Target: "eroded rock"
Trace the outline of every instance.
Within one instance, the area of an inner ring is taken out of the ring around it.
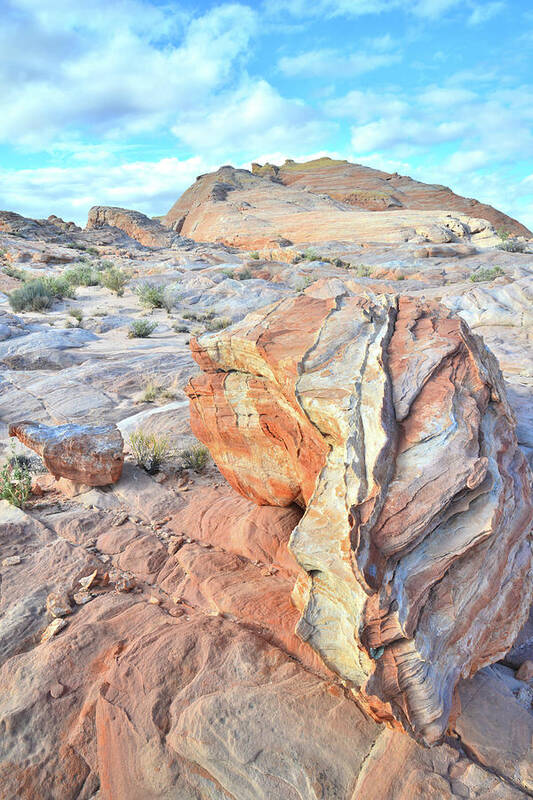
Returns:
[[[438,304],[388,295],[356,296],[338,288],[333,295],[295,297],[256,312],[230,331],[192,341],[193,355],[205,373],[190,381],[191,421],[195,434],[209,447],[218,466],[235,489],[260,504],[288,505],[295,501],[307,509],[290,539],[290,549],[307,575],[296,582],[292,598],[302,614],[296,631],[363,701],[375,717],[410,729],[428,744],[438,741],[448,726],[457,681],[504,656],[526,618],[533,588],[530,532],[533,515],[526,460],[517,445],[514,422],[496,360],[463,321]]]
[[[118,481],[121,475],[124,458],[122,437],[117,427],[112,424],[90,426],[73,424],[62,425],[54,427],[32,422],[21,422],[9,425],[9,435],[18,439],[41,456],[46,467],[56,479],[64,477],[74,482],[95,486],[106,485]]]

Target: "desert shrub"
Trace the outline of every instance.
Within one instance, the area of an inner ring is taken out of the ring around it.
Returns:
[[[247,280],[251,279],[253,277],[251,271],[247,268],[246,268],[233,276],[236,277],[239,281]]]
[[[157,327],[157,323],[144,319],[134,320],[130,326],[128,332],[128,338],[148,338]]]
[[[480,268],[469,277],[472,282],[485,282],[494,280],[496,278],[505,274],[503,269],[499,266],[495,266],[490,268]]]
[[[259,252],[257,251],[252,251],[250,254],[250,258],[255,260],[259,260],[260,258]]]
[[[153,434],[148,434],[139,429],[131,434],[129,438],[129,445],[137,464],[149,474],[153,474],[157,473],[167,457],[171,454],[171,448],[168,440],[164,437]]]
[[[15,290],[8,295],[8,300],[11,308],[16,312],[28,310],[33,311],[42,311],[50,308],[53,304],[54,300],[66,297],[75,298],[75,293],[72,287],[62,278],[44,277],[28,281],[21,287]]]
[[[233,278],[234,276],[234,270],[232,269],[225,269],[221,271],[223,275],[229,278]]]
[[[189,448],[182,450],[179,455],[184,468],[193,470],[196,472],[200,472],[204,469],[208,462],[209,456],[209,451],[204,445],[196,445]]]
[[[100,277],[97,271],[87,264],[80,264],[75,267],[64,271],[62,277],[72,286],[82,286],[86,287],[99,285]]]
[[[498,249],[514,253],[522,253],[526,251],[526,242],[516,240],[509,238],[500,243],[498,246]]]
[[[506,241],[510,237],[510,233],[504,229],[503,228],[499,228],[496,232],[502,241]]]
[[[161,385],[153,381],[148,381],[145,386],[144,392],[142,398],[142,402],[154,402],[159,395],[161,391]]]
[[[68,309],[68,314],[79,322],[81,322],[83,318],[83,311],[78,308],[72,307]]]
[[[87,253],[94,256],[98,256],[99,254],[99,250],[95,247],[91,246],[87,246],[83,248]]]
[[[406,280],[406,276],[402,274],[397,274],[396,276],[396,280],[398,281],[402,281]]]
[[[319,255],[313,248],[309,248],[304,252],[303,257],[306,260],[313,261],[318,260],[320,259]]]
[[[207,331],[218,331],[224,329],[232,324],[232,320],[228,318],[217,318],[213,319],[205,320],[205,326]]]
[[[124,293],[124,288],[129,278],[129,277],[122,269],[115,267],[110,267],[101,272],[100,277],[100,284],[105,288],[113,292],[118,296],[122,296]]]
[[[21,508],[25,505],[31,493],[31,470],[27,458],[13,454],[4,464],[0,472],[0,498],[6,500],[11,504]]]
[[[295,291],[299,293],[303,293],[305,289],[314,283],[315,279],[311,276],[303,276],[300,280],[296,282],[295,287]]]
[[[29,273],[25,270],[14,266],[10,264],[6,264],[3,269],[3,272],[10,277],[17,279],[24,282],[30,279]]]
[[[188,333],[189,329],[187,325],[179,324],[180,323],[175,323],[172,327],[175,332],[178,333]]]
[[[98,271],[100,271],[113,268],[114,266],[113,262],[109,260],[104,259],[99,262],[95,267]]]
[[[138,285],[135,289],[135,293],[138,297],[141,305],[147,308],[162,308],[164,305],[164,288],[159,286],[146,282]]]
[[[214,311],[201,312],[201,311],[198,312],[188,311],[183,313],[183,318],[187,320],[201,322],[205,322],[211,320],[216,316]]]
[[[164,287],[163,291],[162,306],[164,307],[168,314],[170,314],[173,308],[178,305],[181,298],[181,287],[180,282],[176,281]]]
[[[355,265],[349,265],[348,268],[353,271],[354,271],[357,277],[370,277],[373,271],[373,267],[367,265],[361,264]]]

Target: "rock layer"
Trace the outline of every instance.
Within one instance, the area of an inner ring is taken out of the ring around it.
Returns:
[[[118,481],[121,475],[124,460],[122,435],[114,423],[97,426],[70,424],[53,427],[33,422],[21,422],[9,425],[9,435],[18,439],[41,456],[46,467],[56,478],[63,477],[75,482],[95,486],[106,485]]]
[[[193,432],[209,447],[218,466],[235,489],[260,504],[287,505],[295,501],[306,510],[291,536],[290,548],[306,575],[296,580],[292,598],[302,614],[296,631],[361,699],[375,717],[410,729],[427,744],[437,741],[448,727],[457,681],[504,656],[526,617],[533,588],[532,551],[529,537],[533,516],[527,464],[516,442],[515,425],[496,360],[464,322],[440,305],[407,297],[354,295],[341,285],[332,293],[315,283],[314,291],[255,312],[230,331],[192,341],[192,353],[204,372],[188,384]]]

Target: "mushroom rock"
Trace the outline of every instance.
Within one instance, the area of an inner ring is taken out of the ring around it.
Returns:
[[[18,439],[41,456],[46,467],[56,479],[63,477],[75,482],[95,486],[106,485],[117,482],[121,476],[124,459],[122,435],[115,424],[95,425],[68,424],[55,426],[26,421],[9,425],[9,435]]]
[[[533,561],[530,535],[533,516],[528,467],[516,440],[515,426],[497,361],[465,322],[441,305],[409,297],[357,295],[339,283],[318,282],[305,293],[252,313],[230,330],[190,340],[193,356],[204,372],[187,386],[193,431],[209,448],[221,472],[238,492],[260,504],[285,506],[295,502],[306,509],[288,544],[303,572],[294,585],[293,601],[301,614],[296,631],[344,681],[374,718],[405,728],[426,744],[436,743],[446,731],[454,707],[456,682],[504,656],[526,619],[533,589]]]

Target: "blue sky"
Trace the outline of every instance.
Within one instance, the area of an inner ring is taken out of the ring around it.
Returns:
[[[0,207],[39,218],[54,213],[84,224],[91,204],[107,204],[135,208],[151,215],[164,213],[197,175],[225,163],[248,167],[252,160],[278,162],[327,154],[450,186],[460,193],[491,203],[533,227],[533,8],[528,0],[265,0],[261,2],[168,2],[133,0],[0,0],[0,83],[3,97],[0,121]]]

